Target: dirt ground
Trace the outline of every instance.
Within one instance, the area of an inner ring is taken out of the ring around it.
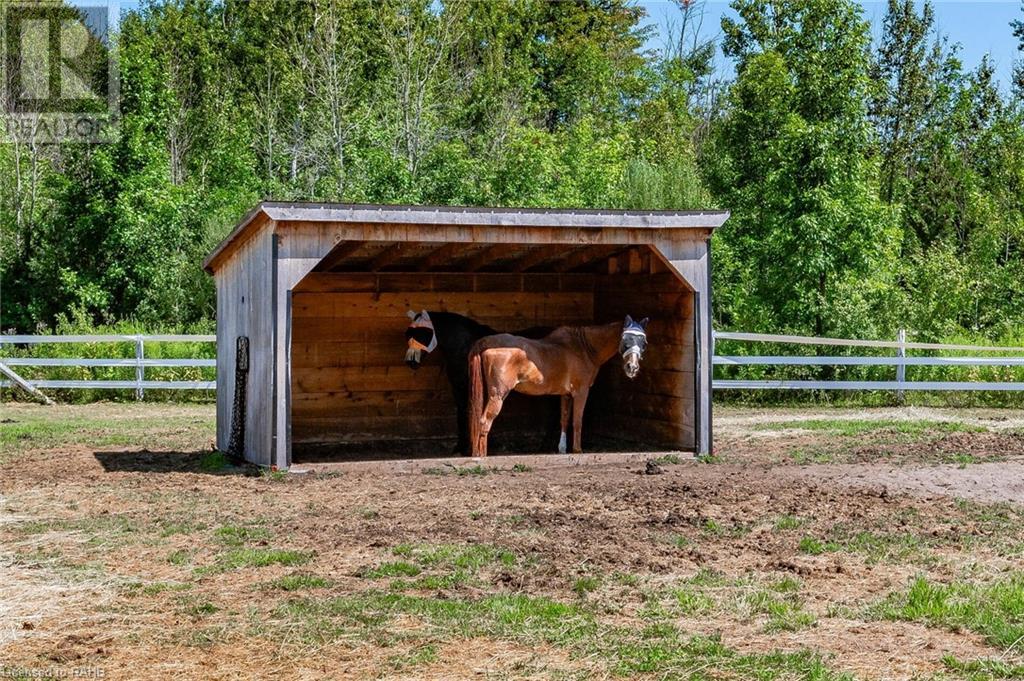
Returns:
[[[715,458],[705,462],[674,454],[573,468],[501,457],[398,474],[315,465],[305,474],[274,474],[228,465],[212,451],[212,406],[89,405],[51,410],[29,405],[2,405],[0,462],[0,676],[38,678],[41,674],[111,678],[580,678],[1024,678],[1024,577],[1019,573],[1024,545],[1024,412],[993,410],[715,410]]]

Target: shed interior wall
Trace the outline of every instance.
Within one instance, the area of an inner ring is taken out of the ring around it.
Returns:
[[[617,357],[604,368],[588,403],[584,441],[617,439],[662,448],[692,448],[693,396],[692,352],[692,292],[675,276],[653,265],[650,256],[636,262],[632,250],[602,263],[599,271],[552,273],[315,271],[306,276],[292,292],[291,373],[291,432],[295,460],[322,455],[401,453],[448,454],[456,435],[454,400],[439,357],[431,356],[416,373],[404,365],[406,310],[441,310],[463,314],[503,332],[536,326],[583,325],[612,321],[628,315],[651,317],[650,346],[638,378],[631,382],[623,374]],[[517,395],[508,400],[492,431],[492,451],[554,451],[558,437],[558,398],[533,398]]]

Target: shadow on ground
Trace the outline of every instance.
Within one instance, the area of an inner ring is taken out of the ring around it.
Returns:
[[[127,451],[95,451],[94,455],[106,472],[178,473],[200,473],[212,475],[258,475],[258,468],[247,464],[231,465],[222,453],[210,450],[184,451],[152,451],[143,449]]]

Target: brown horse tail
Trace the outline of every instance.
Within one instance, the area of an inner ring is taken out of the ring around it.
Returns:
[[[477,344],[470,350],[469,361],[470,393],[469,398],[469,418],[470,450],[472,456],[477,456],[479,451],[479,440],[484,407],[484,391],[482,365],[482,348]]]

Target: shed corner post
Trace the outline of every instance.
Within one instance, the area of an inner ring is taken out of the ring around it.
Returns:
[[[292,291],[330,251],[334,244],[332,240],[324,238],[330,227],[330,222],[312,229],[302,229],[289,225],[285,238],[280,230],[281,222],[275,220],[272,249],[273,333],[273,430],[271,464],[282,471],[290,467],[292,458],[291,420],[292,394],[291,384],[292,340]]]
[[[290,354],[291,312],[290,308],[291,292],[286,271],[288,262],[281,255],[281,236],[275,232],[272,237],[272,248],[273,362],[273,381],[272,385],[273,405],[272,449],[269,459],[271,466],[284,471],[290,466],[291,459],[290,424],[291,405],[290,394]]]
[[[710,234],[692,235],[681,235],[677,233],[660,241],[657,246],[675,270],[687,283],[694,292],[695,372],[695,453],[700,456],[709,456],[712,452],[712,352],[713,342],[710,265]]]

